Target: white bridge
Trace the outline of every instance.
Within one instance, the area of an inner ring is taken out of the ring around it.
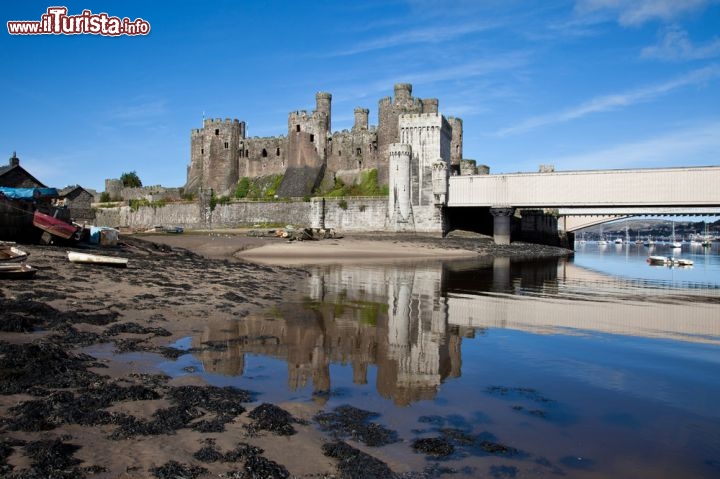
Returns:
[[[503,174],[493,175],[450,176],[448,186],[447,207],[488,207],[495,217],[494,234],[497,243],[509,243],[509,218],[516,208],[537,209],[556,209],[560,217],[559,228],[565,231],[571,231],[620,217],[634,215],[662,215],[683,214],[720,215],[720,166],[704,167],[686,167],[650,169],[603,170]]]

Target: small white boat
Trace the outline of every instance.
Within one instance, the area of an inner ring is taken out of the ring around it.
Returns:
[[[68,261],[75,263],[96,264],[122,267],[126,267],[128,263],[128,259],[126,258],[109,256],[67,251]]]
[[[670,257],[662,256],[650,256],[647,258],[647,262],[652,265],[682,266],[691,266],[695,263],[691,260],[687,259]]]

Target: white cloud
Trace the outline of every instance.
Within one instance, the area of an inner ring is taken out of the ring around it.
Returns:
[[[445,26],[410,29],[386,36],[373,39],[369,39],[352,47],[329,54],[328,56],[346,56],[411,44],[432,43],[439,43],[457,38],[461,36],[487,30],[494,27],[489,23],[476,22],[478,23],[454,24]]]
[[[552,163],[560,170],[587,169],[601,164],[605,168],[623,168],[673,166],[706,166],[710,164],[717,164],[717,153],[720,149],[720,120],[695,127],[669,133],[640,141],[617,145],[600,150],[594,150],[590,153],[542,159],[536,160],[542,163]]]
[[[597,97],[574,107],[560,111],[534,117],[524,120],[513,126],[494,132],[498,136],[503,136],[525,132],[543,126],[565,122],[581,118],[594,113],[608,111],[642,102],[647,102],[668,94],[675,90],[688,86],[704,83],[720,77],[720,67],[715,65],[692,71],[687,74],[660,84],[650,85],[639,89]]]
[[[602,15],[607,14],[617,19],[618,23],[624,26],[639,26],[649,21],[658,20],[666,22],[670,22],[687,13],[705,9],[713,0],[576,0],[575,12],[582,16]]]
[[[668,28],[663,32],[661,40],[658,45],[647,47],[642,50],[641,55],[644,58],[652,58],[671,61],[675,61],[705,59],[720,56],[720,38],[716,38],[704,45],[694,46],[690,40],[686,31],[678,27],[674,26]]]

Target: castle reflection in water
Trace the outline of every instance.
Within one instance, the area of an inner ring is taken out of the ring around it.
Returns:
[[[442,381],[460,376],[462,365],[461,346],[463,338],[472,338],[491,328],[513,328],[544,334],[560,334],[587,329],[614,334],[672,338],[687,341],[710,341],[720,336],[720,324],[714,319],[716,304],[697,302],[693,314],[687,315],[687,305],[664,299],[661,289],[648,289],[641,295],[620,281],[580,269],[565,260],[554,259],[529,262],[514,262],[506,258],[485,259],[446,263],[375,265],[339,265],[316,267],[310,273],[305,296],[229,324],[208,324],[199,341],[224,347],[204,349],[196,355],[202,361],[205,372],[236,376],[244,374],[246,354],[267,356],[287,361],[288,387],[293,390],[311,385],[319,401],[332,389],[331,364],[352,365],[354,384],[367,384],[369,367],[376,367],[375,387],[380,395],[402,405],[434,398]]]

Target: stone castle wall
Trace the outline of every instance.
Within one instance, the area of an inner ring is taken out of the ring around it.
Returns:
[[[201,188],[212,188],[217,196],[231,195],[240,178],[282,174],[290,167],[325,167],[325,174],[332,178],[337,173],[377,169],[380,184],[388,184],[388,146],[400,140],[399,119],[402,114],[438,114],[438,99],[420,99],[412,96],[412,84],[400,83],[394,86],[394,96],[381,99],[378,103],[378,126],[368,125],[369,109],[359,107],[354,110],[355,122],[351,130],[332,132],[332,95],[324,92],[317,93],[315,111],[300,110],[289,113],[287,119],[287,136],[260,138],[246,138],[245,122],[237,120],[205,120],[202,128],[191,131],[191,157],[185,190],[195,194]],[[448,125],[457,128],[451,135],[453,162],[458,165],[462,154],[462,121],[453,117]]]

